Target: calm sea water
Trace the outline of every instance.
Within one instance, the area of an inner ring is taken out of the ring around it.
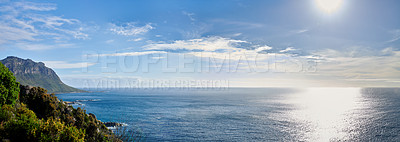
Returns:
[[[74,105],[74,107],[81,107],[94,114],[102,121],[113,121],[127,123],[129,128],[141,131],[147,141],[400,141],[400,88],[314,88],[304,89],[272,88],[240,88],[218,89],[174,89],[160,88],[158,89],[118,89],[101,92],[62,94],[56,95],[61,99],[68,101],[83,100],[81,105]]]

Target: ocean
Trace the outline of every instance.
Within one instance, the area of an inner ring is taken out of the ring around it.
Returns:
[[[72,106],[86,109],[88,113],[94,113],[99,120],[105,122],[118,122],[127,124],[126,128],[140,135],[145,141],[319,141],[400,141],[400,88],[309,88],[305,89],[287,88],[226,88],[220,89],[191,88],[143,88],[141,89],[128,89],[90,90],[94,92],[84,93],[60,94],[56,96],[65,101],[77,101],[81,104],[76,104]]]

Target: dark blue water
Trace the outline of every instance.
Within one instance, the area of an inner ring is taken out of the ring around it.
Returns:
[[[140,131],[148,141],[400,141],[400,89],[366,88],[321,88],[299,89],[275,88],[241,88],[217,89],[159,89],[117,89],[100,92],[65,94],[56,95],[65,101],[86,100],[94,100],[80,102],[84,105],[74,105],[74,107],[81,107],[94,114],[102,121],[113,121],[127,123],[129,128]]]

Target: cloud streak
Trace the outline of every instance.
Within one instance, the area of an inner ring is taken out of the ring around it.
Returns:
[[[390,31],[390,32],[393,36],[391,40],[387,41],[387,42],[391,43],[389,42],[394,42],[400,39],[400,29],[395,29],[397,30]]]
[[[70,63],[63,61],[43,61],[43,64],[44,62],[46,66],[54,69],[67,69],[80,68],[84,68],[97,64],[95,63],[82,62],[78,63]]]
[[[74,44],[50,44],[52,45],[44,44],[40,44],[24,43],[17,43],[16,46],[17,47],[24,50],[36,51],[41,50],[57,49],[60,48],[73,48],[74,46]]]
[[[156,28],[154,27],[153,27],[151,23],[149,23],[143,26],[137,26],[135,22],[129,22],[121,25],[111,24],[111,28],[109,30],[114,33],[119,35],[128,36],[134,36],[146,33],[151,30]]]
[[[393,82],[400,79],[400,71],[396,69],[400,67],[400,65],[398,62],[400,59],[400,51],[395,51],[390,48],[387,48],[377,52],[373,55],[356,56],[346,51],[340,51],[332,49],[327,49],[320,51],[312,53],[314,55],[320,57],[318,65],[318,71],[319,77],[323,77],[340,79],[344,79],[350,81],[357,81],[361,82],[367,80],[370,82],[375,80],[377,84],[384,85],[390,85],[385,83]]]
[[[10,43],[15,42],[31,42],[34,44],[35,42],[47,40],[52,39],[58,41],[66,41],[72,39],[88,39],[89,35],[84,32],[83,24],[77,19],[72,19],[64,18],[60,16],[45,14],[41,13],[41,11],[50,11],[58,9],[55,4],[47,3],[21,2],[8,2],[6,3],[0,3],[0,11],[2,15],[0,17],[0,33],[2,33],[0,36],[0,44]]]
[[[141,52],[131,52],[117,53],[105,54],[91,55],[93,56],[97,56],[101,57],[106,56],[139,56],[143,55],[156,54],[161,54],[166,53],[168,52],[160,51],[145,51]]]
[[[278,52],[285,53],[291,51],[297,50],[296,49],[292,47],[289,47],[283,50],[281,50]]]
[[[187,11],[182,11],[182,15],[183,14],[187,16],[188,16],[188,18],[192,21],[196,21],[196,19],[192,16],[196,15],[194,13],[186,12]]]
[[[34,33],[28,30],[14,27],[0,23],[0,33],[1,31],[0,38],[0,44],[3,44],[8,42],[9,41],[21,41],[26,40],[31,41],[35,40],[35,36],[39,35],[36,33]]]
[[[48,3],[42,3],[26,2],[16,2],[14,3],[15,7],[16,7],[20,8],[24,10],[28,10],[41,11],[48,11],[55,10],[57,9],[56,4]]]
[[[237,50],[236,46],[241,43],[246,43],[246,41],[240,40],[230,39],[221,37],[217,37],[215,36],[213,37],[209,37],[196,39],[184,40],[177,40],[171,43],[155,43],[144,46],[145,51],[146,50],[192,50],[208,51],[227,50]]]

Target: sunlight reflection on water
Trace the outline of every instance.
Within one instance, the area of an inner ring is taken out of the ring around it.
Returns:
[[[360,88],[310,88],[303,92],[298,94],[292,95],[291,94],[286,103],[293,105],[295,109],[288,112],[287,116],[291,117],[290,119],[299,125],[297,135],[299,134],[300,140],[311,141],[324,141],[341,140],[346,139],[347,132],[345,131],[351,127],[352,121],[357,121],[348,114],[354,113],[354,112],[358,106],[358,103],[361,96]]]

